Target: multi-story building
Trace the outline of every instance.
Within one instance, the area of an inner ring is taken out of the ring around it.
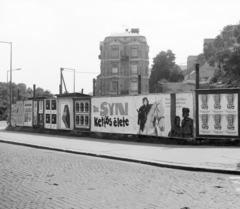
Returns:
[[[97,79],[96,91],[96,96],[98,96],[128,94],[132,95],[140,93],[142,94],[147,94],[149,91],[149,80],[148,71],[149,59],[148,55],[149,51],[149,47],[145,37],[139,34],[139,29],[131,29],[131,31],[126,30],[124,33],[120,33],[114,34],[105,38],[103,42],[100,43],[100,49],[101,53],[98,58],[101,59],[101,72]],[[138,90],[140,87],[140,92]]]
[[[187,57],[187,69],[192,67],[193,65],[194,67],[197,60],[198,56],[192,55],[191,55]]]

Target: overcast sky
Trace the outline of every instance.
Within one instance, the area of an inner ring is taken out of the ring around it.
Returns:
[[[197,55],[202,52],[204,38],[213,38],[218,35],[224,26],[230,24],[237,24],[240,20],[240,0],[234,0],[150,0],[146,1],[142,0],[25,0],[0,0],[0,41],[8,41],[13,43],[13,69],[20,68],[23,70],[13,72],[13,82],[20,83],[24,83],[29,87],[35,84],[39,87],[50,90],[54,94],[59,93],[60,73],[60,67],[73,68],[79,71],[88,73],[76,74],[76,91],[80,91],[84,87],[84,93],[92,92],[92,79],[97,76],[100,71],[100,60],[97,58],[100,53],[99,44],[105,37],[117,32],[122,32],[126,28],[140,28],[140,34],[146,37],[150,50],[150,62],[152,65],[152,59],[161,51],[171,49],[176,56],[176,64],[186,64],[188,55]],[[7,78],[7,72],[10,68],[10,55],[9,45],[0,43],[0,81],[6,82]],[[69,93],[73,91],[73,74],[70,72],[64,72]]]

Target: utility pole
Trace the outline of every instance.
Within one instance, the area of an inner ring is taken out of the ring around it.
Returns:
[[[138,94],[141,94],[141,75],[138,75]]]
[[[196,89],[199,89],[199,63],[196,63],[195,66],[196,80]]]

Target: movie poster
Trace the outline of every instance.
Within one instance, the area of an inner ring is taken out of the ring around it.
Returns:
[[[51,114],[51,129],[57,129],[57,114]]]
[[[40,126],[44,126],[44,116],[43,111],[44,113],[43,104],[43,100],[39,100],[38,103],[38,125]]]
[[[46,128],[50,129],[51,127],[50,114],[46,114],[45,123],[45,128]]]
[[[33,108],[32,104],[34,103],[31,101],[24,101],[24,126],[30,126],[31,128],[32,124],[33,120],[32,122],[32,117],[33,111],[32,113]]]
[[[38,116],[37,109],[37,101],[34,101],[33,104],[33,125],[36,126],[38,125],[38,119],[37,114]]]
[[[63,102],[62,100],[60,103],[60,128],[63,129],[70,129],[70,123],[71,119],[70,110],[70,102],[66,101]]]
[[[229,94],[198,94],[199,106],[199,135],[221,135],[238,136],[238,94],[234,94],[229,93]]]
[[[84,129],[89,129],[90,127],[90,101],[88,100],[76,100],[75,103],[75,128]]]
[[[193,99],[192,94],[186,94],[182,93],[182,94],[172,96],[169,94],[157,94],[136,96],[114,97],[92,98],[92,111],[91,130],[98,132],[119,133],[132,134],[147,135],[168,137],[193,137]]]
[[[46,99],[45,102],[45,123],[44,127],[50,129],[57,129],[57,100],[55,99]]]
[[[16,113],[17,107],[17,105],[16,104],[12,104],[11,120],[11,125],[15,127],[16,125],[16,117],[17,113],[16,115],[17,111]]]
[[[24,105],[23,101],[17,101],[16,104],[16,125],[19,126],[23,126],[24,120]]]
[[[51,112],[50,99],[45,99],[47,100],[44,100],[45,105],[44,106],[45,110],[44,112],[45,116],[44,127],[48,129],[52,128],[51,127],[51,121],[50,114]],[[40,111],[40,106],[39,109]]]

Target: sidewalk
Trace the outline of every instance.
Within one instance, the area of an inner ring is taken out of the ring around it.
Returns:
[[[207,171],[221,173],[240,174],[240,148],[230,147],[197,146],[164,145],[117,141],[111,140],[103,140],[83,137],[79,138],[75,137],[68,137],[56,136],[41,134],[32,134],[6,131],[4,130],[0,130],[0,142],[18,144],[27,146],[54,150],[93,156],[141,163],[163,167],[177,168],[181,169],[197,171]]]

